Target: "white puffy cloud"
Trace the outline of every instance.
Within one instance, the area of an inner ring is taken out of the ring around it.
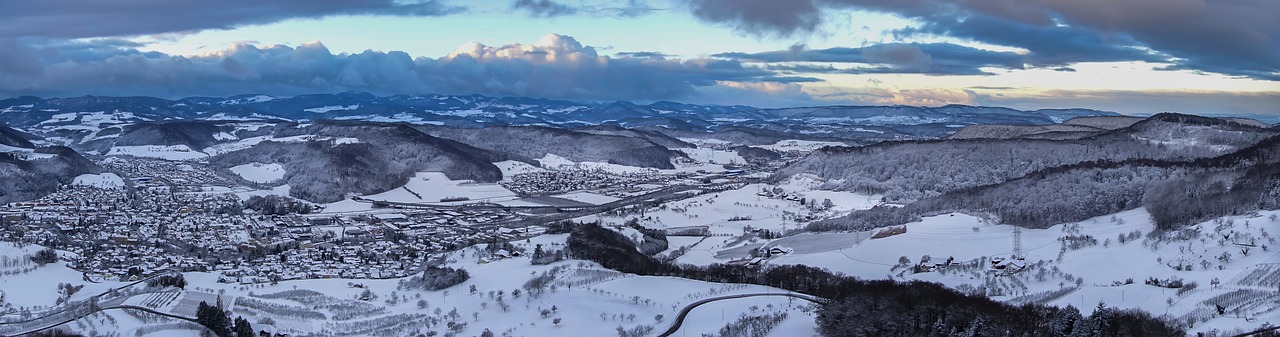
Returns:
[[[495,47],[471,42],[440,58],[412,57],[403,52],[366,51],[354,54],[334,54],[318,41],[292,47],[281,45],[259,46],[243,43],[215,52],[191,56],[170,55],[156,52],[141,52],[120,41],[0,40],[0,72],[0,94],[59,96],[91,94],[99,95],[220,96],[248,93],[287,95],[343,91],[364,91],[381,94],[415,94],[434,93],[503,95],[586,100],[650,100],[673,99],[695,100],[707,89],[728,81],[737,83],[798,82],[797,78],[775,78],[772,72],[731,60],[700,58],[686,60],[643,57],[605,57],[569,36],[550,34],[531,44],[513,44]]]

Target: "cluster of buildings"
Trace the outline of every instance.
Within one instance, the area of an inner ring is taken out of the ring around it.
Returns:
[[[179,162],[157,159],[130,157],[110,157],[100,162],[101,166],[124,176],[136,177],[133,182],[144,187],[150,186],[158,188],[169,187],[181,190],[199,191],[202,186],[222,186],[226,187],[235,186],[233,182],[206,165],[188,162]]]
[[[596,169],[594,170],[567,170],[524,173],[515,175],[508,180],[501,182],[502,186],[520,195],[531,196],[551,195],[577,191],[588,191],[608,195],[623,196],[634,193],[638,189],[659,187],[670,181],[687,178],[688,174],[667,174],[654,170],[648,170],[625,173],[615,173]]]
[[[482,243],[508,242],[544,234],[545,227],[518,225],[527,215],[516,209],[479,203],[457,206],[432,206],[372,209],[368,213],[264,215],[246,207],[240,195],[209,190],[209,186],[236,186],[204,164],[136,158],[108,158],[102,164],[127,180],[125,186],[112,187],[72,185],[34,201],[0,205],[0,240],[43,245],[59,249],[70,267],[84,272],[86,280],[128,280],[170,270],[218,272],[224,282],[255,283],[304,278],[392,278],[415,274],[432,255]],[[683,197],[688,194],[740,187],[743,177],[708,172],[664,174],[655,170],[621,174],[597,170],[575,170],[520,174],[503,186],[524,195],[544,195],[584,190],[621,197],[644,194],[674,183],[701,188],[651,196],[647,201]]]
[[[56,247],[70,267],[84,272],[87,280],[127,280],[169,270],[220,272],[224,281],[249,283],[302,278],[377,278],[400,277],[416,272],[430,254],[459,249],[477,243],[509,241],[542,234],[545,228],[537,226],[511,228],[496,225],[519,219],[519,215],[499,209],[458,209],[376,210],[368,214],[317,214],[277,216],[261,215],[243,208],[241,197],[228,193],[174,191],[173,185],[192,186],[218,182],[215,175],[193,163],[191,170],[163,162],[150,165],[150,160],[113,161],[113,170],[127,174],[169,174],[161,176],[131,176],[129,187],[69,186],[37,200],[0,205],[0,240]]]

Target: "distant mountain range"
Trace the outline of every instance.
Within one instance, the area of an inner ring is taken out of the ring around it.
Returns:
[[[737,105],[731,106],[685,104],[665,101],[642,105],[628,102],[586,103],[518,97],[490,97],[477,95],[377,96],[366,93],[315,94],[283,98],[264,95],[242,95],[223,98],[195,97],[173,100],[150,97],[110,97],[90,96],[48,99],[28,96],[0,100],[0,123],[23,129],[77,125],[100,127],[104,124],[172,120],[277,120],[281,121],[350,120],[401,122],[469,128],[489,126],[552,126],[566,128],[613,126],[635,129],[654,129],[698,132],[727,130],[736,128],[803,135],[813,139],[872,141],[880,140],[943,137],[965,126],[979,124],[1048,125],[1083,116],[1120,116],[1113,112],[1084,109],[1048,109],[1025,111],[1006,108],[953,105],[937,107],[889,106],[832,106],[768,109]]]
[[[0,100],[0,181],[0,202],[28,199],[51,191],[80,174],[102,171],[84,156],[127,156],[206,161],[219,170],[247,164],[281,164],[286,177],[266,185],[290,184],[292,196],[316,202],[331,202],[351,193],[370,194],[400,186],[416,172],[439,171],[453,178],[492,182],[502,178],[494,163],[512,160],[538,165],[543,160],[594,162],[663,169],[689,157],[685,151],[701,141],[724,144],[748,161],[767,161],[780,155],[760,146],[787,140],[825,141],[817,144],[861,146],[893,141],[851,150],[818,151],[779,171],[779,178],[806,174],[824,179],[828,188],[886,194],[891,200],[907,201],[936,196],[960,189],[996,183],[1040,169],[1097,159],[1118,160],[1137,158],[1190,159],[1222,155],[1276,134],[1278,128],[1248,119],[1218,119],[1170,114],[1141,118],[1088,109],[1052,109],[1025,111],[1006,108],[953,105],[938,107],[882,106],[834,106],[769,109],[660,102],[642,105],[627,102],[583,103],[514,97],[458,96],[376,96],[365,93],[339,93],[282,98],[260,95],[170,100],[151,97],[12,98]],[[964,178],[944,181],[924,179],[919,176]],[[956,166],[953,158],[968,159],[975,162]],[[908,178],[922,187],[895,181]]]

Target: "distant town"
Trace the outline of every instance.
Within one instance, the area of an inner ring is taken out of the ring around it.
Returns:
[[[369,211],[325,213],[323,207],[273,195],[252,197],[247,201],[221,190],[238,186],[233,177],[225,177],[201,163],[126,157],[109,157],[101,164],[125,179],[123,188],[73,184],[39,199],[0,206],[0,227],[6,228],[1,239],[22,245],[35,244],[70,252],[68,266],[83,272],[85,282],[128,281],[170,271],[218,272],[220,282],[248,284],[319,278],[401,278],[420,272],[432,255],[482,243],[498,243],[535,237],[547,231],[541,223],[607,211],[624,212],[636,205],[657,205],[664,201],[744,186],[746,170],[735,169],[714,173],[661,174],[654,170],[620,174],[591,169],[521,173],[501,185],[531,198],[573,191],[590,191],[620,199],[607,205],[574,204],[514,207],[465,198],[418,204],[352,198],[369,204]]]

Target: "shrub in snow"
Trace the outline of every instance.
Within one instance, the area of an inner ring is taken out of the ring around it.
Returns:
[[[465,269],[457,268],[430,266],[419,275],[401,281],[397,289],[408,290],[416,289],[432,291],[445,289],[463,282],[469,279],[469,274]]]

